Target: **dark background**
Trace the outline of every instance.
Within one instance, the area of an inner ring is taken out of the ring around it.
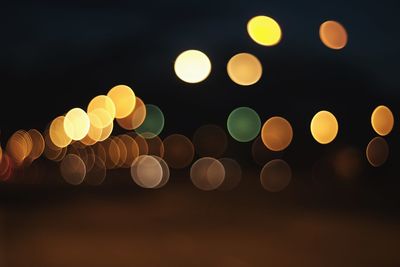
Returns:
[[[39,160],[41,183],[0,183],[0,266],[49,266],[94,265],[103,266],[161,265],[168,266],[294,266],[390,266],[400,266],[400,259],[397,253],[400,238],[399,223],[399,129],[397,121],[400,101],[398,67],[400,61],[399,8],[395,1],[208,1],[3,1],[0,10],[0,101],[0,139],[3,147],[12,133],[19,129],[43,129],[54,118],[74,107],[85,108],[94,96],[105,93],[116,84],[127,84],[147,103],[158,105],[164,112],[166,123],[161,138],[176,132],[191,137],[197,128],[207,123],[214,123],[224,127],[228,114],[237,106],[249,106],[256,110],[263,121],[274,115],[285,116],[294,128],[294,140],[286,152],[275,156],[284,158],[293,168],[293,180],[286,190],[277,194],[268,193],[261,188],[258,178],[260,168],[251,159],[251,144],[238,144],[231,139],[227,155],[238,160],[244,171],[242,182],[233,192],[199,192],[190,183],[188,169],[172,173],[171,181],[164,189],[157,191],[140,190],[131,182],[128,174],[122,171],[110,173],[105,185],[98,188],[67,186],[58,175],[57,165]],[[326,169],[326,178],[316,182],[312,177],[313,165],[339,148],[351,146],[359,150],[362,156],[369,141],[376,135],[369,122],[372,109],[381,104],[389,106],[395,115],[395,127],[387,139],[391,154],[385,165],[377,169],[369,166],[365,158],[362,173],[351,181],[338,180]],[[212,73],[203,83],[191,85],[180,81],[174,73],[173,64],[178,54],[186,49],[199,49],[208,55],[212,63]],[[248,52],[257,56],[263,64],[263,77],[255,86],[241,87],[231,81],[226,72],[226,64],[231,56],[240,52]],[[277,20],[283,31],[283,40],[276,47],[262,47],[251,41],[246,30],[247,20],[256,15],[268,15]],[[335,113],[339,123],[338,138],[329,146],[321,146],[314,141],[309,131],[309,124],[313,115],[323,108]],[[337,20],[346,27],[349,37],[348,45],[341,51],[330,50],[321,43],[318,33],[319,25],[327,19]],[[117,128],[115,134],[124,132]]]

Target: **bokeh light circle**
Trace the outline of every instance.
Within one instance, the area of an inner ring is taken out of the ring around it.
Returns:
[[[165,151],[164,158],[170,167],[176,169],[181,169],[187,167],[193,161],[194,155],[194,147],[191,141],[186,137],[182,135],[178,134],[173,134],[165,138],[163,142]]]
[[[240,85],[245,86],[253,85],[259,81],[262,75],[262,67],[261,63],[254,55],[247,53],[239,53],[230,59],[227,65],[227,70],[228,74],[232,81]]]
[[[163,170],[159,160],[155,157],[146,155],[142,155],[135,159],[132,165],[131,170],[131,176],[135,183],[140,186],[144,188],[155,188],[162,182],[163,176]]]
[[[336,21],[331,20],[323,23],[321,25],[319,30],[320,38],[324,45],[325,45],[329,48],[337,50],[344,48],[347,44],[348,38],[347,32],[343,25]]]
[[[339,128],[338,123],[334,115],[328,111],[323,110],[317,113],[312,119],[310,127],[312,135],[316,141],[322,144],[327,144],[331,142],[336,138],[338,131]]]
[[[394,117],[392,111],[386,106],[381,105],[375,108],[371,116],[371,124],[375,132],[382,136],[386,136],[387,135],[392,131],[394,124]]]
[[[89,117],[84,110],[83,110],[79,108],[74,108],[69,111],[65,116],[64,121],[64,130],[67,136],[73,140],[80,140],[84,138],[88,133],[91,125]]]
[[[135,107],[136,103],[136,98],[135,94],[132,89],[128,86],[124,85],[118,85],[114,87],[108,92],[107,96],[110,97],[113,102],[115,106],[116,113],[115,114],[115,118],[124,118],[131,114]]]
[[[103,116],[98,115],[96,110],[100,109],[106,111],[109,115],[109,119],[106,121],[102,120],[102,126],[100,127],[97,124],[96,127],[102,128],[107,127],[114,119],[116,115],[116,108],[114,103],[112,99],[108,96],[103,95],[99,95],[92,99],[89,104],[87,109],[87,113],[95,112],[98,117],[102,119]]]
[[[293,136],[293,131],[290,123],[285,119],[281,117],[272,117],[265,122],[262,128],[261,133],[262,140],[265,146],[269,149],[273,151],[281,151],[287,148],[290,144],[292,140]]]
[[[73,154],[69,154],[65,156],[60,165],[60,169],[62,177],[64,178],[67,183],[74,185],[78,185],[82,183],[85,177],[86,173],[86,167],[83,161],[78,155]]]
[[[260,176],[260,180],[263,187],[268,191],[273,192],[277,192],[281,191],[289,185],[292,176],[292,172],[290,166],[283,160],[279,159],[275,159],[267,163],[262,169]]]
[[[71,143],[72,139],[65,133],[64,126],[65,117],[64,116],[60,116],[55,119],[54,119],[50,125],[49,131],[49,135],[51,140],[53,144],[60,148],[66,147],[67,146]]]
[[[188,50],[181,53],[177,58],[174,65],[174,69],[177,76],[182,80],[188,83],[198,83],[206,79],[209,75],[211,71],[211,63],[207,55],[200,51],[196,50]]]
[[[236,140],[240,142],[248,142],[256,138],[260,131],[261,125],[261,121],[259,116],[256,111],[248,107],[239,107],[231,112],[229,116],[227,121],[227,125],[228,131],[232,137]]]
[[[196,161],[192,166],[190,172],[191,179],[194,185],[201,190],[208,191],[217,189],[223,182],[225,178],[225,170],[223,165],[217,160],[213,158],[209,157],[204,157]]]
[[[139,134],[145,138],[152,138],[159,135],[162,131],[164,127],[165,120],[164,115],[161,110],[160,108],[155,105],[150,104],[146,104],[146,117],[144,121],[135,131]]]
[[[146,107],[143,101],[138,97],[136,97],[136,103],[134,108],[132,112],[127,116],[123,118],[117,118],[117,122],[123,129],[128,130],[133,130],[139,127],[144,121],[146,117]]]
[[[384,138],[380,137],[376,137],[371,140],[367,146],[366,151],[366,156],[369,163],[374,167],[379,167],[383,165],[387,160],[389,155],[389,146]]]
[[[43,153],[45,146],[45,144],[44,139],[42,135],[39,131],[35,129],[32,129],[28,131],[28,132],[32,140],[32,145],[33,143],[31,154],[30,152],[29,157],[32,161],[35,160],[40,157]]]
[[[273,46],[279,43],[282,37],[282,32],[280,27],[278,23],[272,18],[265,16],[256,16],[249,20],[247,27],[248,34],[250,35],[251,39],[257,43],[264,46]]]

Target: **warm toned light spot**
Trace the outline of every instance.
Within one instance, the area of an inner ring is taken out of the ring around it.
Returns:
[[[125,163],[127,159],[127,153],[128,155],[127,147],[126,147],[124,142],[117,136],[118,137],[113,137],[113,139],[116,143],[118,147],[119,153],[119,159],[116,167],[122,167]]]
[[[340,49],[344,48],[346,45],[348,40],[348,36],[346,30],[343,25],[336,21],[331,20],[325,22],[321,24],[319,31],[320,37],[322,42],[329,48],[337,50]]]
[[[389,108],[385,106],[381,105],[381,106],[376,107],[371,116],[371,122],[372,126],[376,133],[377,133],[382,136],[386,136],[387,135],[392,131],[394,124],[394,118],[393,114]]]
[[[339,129],[338,123],[334,115],[331,113],[327,111],[319,111],[313,118],[311,122],[311,131],[312,135],[316,141],[322,144],[327,144],[333,141],[336,137],[338,132],[338,127]]]
[[[227,127],[230,134],[234,139],[240,142],[248,142],[256,138],[260,131],[261,125],[261,121],[257,112],[250,108],[246,107],[239,107],[231,112],[228,118],[227,123]]]
[[[152,156],[144,155],[136,158],[131,168],[131,175],[136,184],[144,188],[155,188],[161,183],[163,176],[163,170],[159,160]]]
[[[49,135],[51,140],[53,144],[60,148],[66,147],[67,146],[71,143],[72,139],[65,133],[64,126],[65,117],[64,116],[60,116],[55,119],[52,122],[49,129]]]
[[[86,167],[82,159],[78,156],[74,154],[69,154],[65,156],[60,165],[60,169],[62,177],[64,178],[67,183],[74,185],[78,185],[82,183],[85,177],[86,173]]]
[[[133,130],[139,127],[144,121],[146,117],[146,107],[143,101],[138,97],[136,97],[136,104],[134,109],[129,115],[124,118],[117,119],[117,122],[123,129],[128,130]]]
[[[105,164],[107,169],[113,169],[117,167],[119,162],[120,155],[120,151],[118,145],[114,139],[115,138],[109,138],[103,142],[102,143],[103,146],[106,153],[106,157]]]
[[[83,110],[79,108],[74,108],[69,111],[65,116],[64,121],[64,130],[67,136],[73,140],[80,140],[84,138],[88,133],[90,128],[90,121],[89,117],[84,110]]]
[[[210,125],[205,125],[198,128],[194,134],[193,139],[193,144],[195,148],[195,152],[201,157],[212,157],[217,158],[222,156],[225,152],[227,148],[228,142],[227,136],[224,130],[220,127],[216,125]]]
[[[385,139],[381,137],[376,137],[370,141],[366,149],[366,156],[370,164],[374,167],[379,167],[383,165],[387,160],[389,155],[389,147]]]
[[[182,135],[178,134],[173,134],[165,138],[163,142],[165,151],[164,158],[170,167],[176,169],[181,169],[186,167],[192,163],[194,156],[194,147],[191,141],[186,137]]]
[[[90,127],[88,133],[85,137],[85,138],[81,140],[84,144],[88,145],[92,145],[99,141],[100,141],[102,135],[103,127],[103,123],[99,117],[97,116],[95,112],[92,112],[88,114],[88,115],[90,122]],[[104,113],[108,115],[104,115],[109,117],[108,113]]]
[[[211,71],[211,63],[207,55],[200,51],[196,50],[188,50],[181,53],[177,58],[174,65],[174,69],[177,76],[182,80],[188,83],[199,83],[207,78]]]
[[[136,98],[135,94],[132,89],[128,86],[124,85],[119,85],[114,87],[108,92],[107,96],[111,98],[115,106],[116,111],[115,116],[115,118],[124,118],[131,114],[135,107],[136,103]]]
[[[114,124],[112,123],[111,122],[108,126],[102,129],[101,135],[98,141],[100,142],[104,141],[111,136],[113,130]]]
[[[103,95],[99,95],[92,99],[88,106],[87,111],[88,114],[98,109],[102,109],[106,111],[110,116],[110,121],[103,121],[102,119],[103,125],[100,127],[97,124],[96,127],[102,128],[103,128],[109,125],[114,119],[116,115],[116,108],[114,103],[110,97]],[[97,111],[96,114],[101,119],[103,116],[97,114]]]
[[[232,81],[238,84],[243,86],[247,86],[252,85],[259,81],[262,75],[262,66],[260,62],[254,55],[247,53],[241,53],[232,57],[229,61],[227,65],[227,70],[228,74]]]
[[[30,154],[32,146],[32,141],[26,138],[27,136],[23,133],[26,132],[21,130],[16,132],[9,138],[9,139],[6,146],[7,153],[14,161],[17,165],[21,165],[28,156]],[[29,144],[30,141],[30,146]]]
[[[282,190],[287,187],[290,182],[292,175],[291,169],[289,165],[284,161],[279,159],[275,159],[267,163],[263,168],[260,175],[261,185],[268,191],[273,192],[277,192]]]
[[[109,127],[110,124],[113,124],[113,119],[110,114],[107,110],[102,108],[98,108],[88,113],[91,125],[92,126],[98,129],[103,129]]]
[[[45,146],[45,144],[44,139],[42,135],[39,131],[35,129],[32,129],[28,131],[28,133],[32,140],[32,149],[30,154],[29,155],[30,160],[33,161],[40,157],[43,153]]]
[[[285,119],[281,117],[272,117],[266,121],[262,128],[261,133],[262,140],[267,148],[273,151],[281,151],[287,148],[290,144],[292,140],[293,136],[293,131],[290,123]]]
[[[152,156],[158,160],[162,168],[163,174],[161,181],[155,188],[161,188],[166,185],[169,180],[170,176],[170,172],[169,167],[165,161],[161,158],[157,156]]]
[[[147,155],[149,151],[148,142],[147,144],[146,139],[139,135],[134,134],[136,135],[133,137],[138,146],[139,151],[139,155]]]
[[[126,156],[125,162],[123,163],[122,167],[126,168],[130,168],[135,159],[139,156],[139,148],[136,142],[131,136],[125,134],[118,137],[120,138],[120,139],[124,144],[126,148],[127,155]]]
[[[251,38],[257,43],[264,46],[272,46],[278,44],[282,36],[282,32],[280,27],[278,23],[273,19],[269,17],[265,16],[256,16],[249,21],[247,25],[247,30]]]
[[[194,163],[191,168],[190,173],[191,179],[194,185],[198,188],[202,190],[208,191],[217,189],[223,182],[225,178],[225,170],[223,165],[217,160],[209,157],[204,157],[206,158],[201,158]]]

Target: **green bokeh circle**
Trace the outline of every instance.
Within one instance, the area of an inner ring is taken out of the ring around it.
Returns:
[[[229,116],[227,122],[227,127],[230,134],[234,139],[240,142],[248,142],[256,138],[260,132],[261,126],[261,121],[259,116],[256,111],[250,108],[246,107],[239,107],[232,111]]]
[[[146,117],[143,123],[135,130],[136,132],[137,133],[145,138],[149,139],[153,138],[161,133],[164,127],[165,120],[162,112],[159,107],[156,106],[151,104],[146,104]]]

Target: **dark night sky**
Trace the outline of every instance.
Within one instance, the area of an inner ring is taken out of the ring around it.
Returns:
[[[97,94],[106,94],[111,87],[118,84],[129,84],[145,102],[158,105],[165,113],[166,125],[162,136],[172,133],[181,133],[191,137],[195,129],[206,123],[215,123],[223,126],[230,111],[239,106],[249,106],[257,111],[263,121],[274,115],[285,116],[293,125],[295,138],[287,153],[296,158],[309,149],[316,152],[310,158],[319,158],[318,154],[325,149],[315,143],[309,131],[310,120],[318,110],[327,109],[333,112],[339,120],[340,132],[336,142],[340,144],[352,144],[363,150],[371,138],[375,135],[370,125],[370,115],[374,107],[380,104],[389,105],[397,117],[400,100],[397,71],[400,60],[397,13],[399,9],[395,2],[351,1],[192,1],[145,2],[129,1],[39,1],[33,2],[11,1],[3,4],[0,25],[3,40],[0,44],[0,62],[2,78],[0,114],[1,142],[5,143],[9,135],[16,130],[34,128],[43,129],[54,118],[74,107],[86,108],[88,102]],[[200,49],[209,56],[213,65],[212,73],[206,81],[193,85],[183,83],[174,75],[173,64],[177,54],[188,49]],[[236,86],[226,74],[226,64],[230,57],[239,52],[254,53],[262,62],[264,69],[263,77],[256,85],[248,87]],[[245,24],[251,17],[261,14],[272,16],[281,24],[284,39],[277,46],[268,48],[257,45],[248,37]],[[347,29],[350,38],[347,47],[339,52],[326,48],[319,39],[318,30],[320,24],[327,19],[339,20]],[[394,148],[398,147],[398,125],[387,139]],[[392,158],[398,158],[398,149],[393,149]]]

